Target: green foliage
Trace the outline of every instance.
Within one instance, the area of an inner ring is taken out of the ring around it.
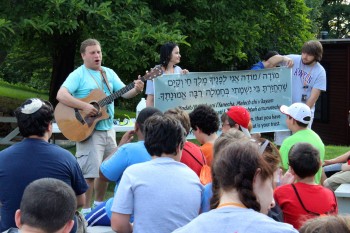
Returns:
[[[51,87],[62,83],[62,77],[57,77],[63,72],[64,76],[81,63],[78,48],[81,41],[87,38],[97,38],[101,43],[104,56],[104,65],[114,69],[125,83],[129,83],[157,63],[159,59],[159,47],[167,41],[174,41],[180,45],[182,56],[181,66],[192,71],[206,71],[246,69],[258,60],[260,55],[271,49],[277,50],[281,53],[299,53],[300,48],[305,41],[313,37],[312,23],[309,18],[311,13],[303,0],[258,1],[244,0],[237,1],[221,0],[217,1],[199,0],[188,1],[182,0],[118,0],[114,1],[94,0],[38,0],[24,1],[2,0],[0,11],[0,41],[4,40],[9,32],[14,33],[13,40],[8,41],[8,56],[0,69],[0,77],[10,82],[25,82],[37,88],[43,83],[42,88],[47,89],[52,72]],[[75,60],[68,56],[72,56],[77,55]],[[134,104],[129,109],[134,109]]]
[[[25,84],[29,87],[35,88],[35,89],[48,91],[50,83],[51,77],[51,68],[50,64],[53,60],[51,58],[46,56],[42,52],[38,51],[36,47],[22,45],[20,46],[13,46],[12,50],[5,59],[4,63],[0,67],[0,79],[14,84],[19,83]]]
[[[0,32],[1,38],[5,38],[5,39],[7,38],[8,40],[8,36],[6,35],[12,35],[14,34],[14,30],[11,27],[11,21],[5,19],[1,19],[0,17]]]
[[[350,16],[350,8],[349,1],[341,0],[325,0],[323,6],[322,29],[323,30],[329,32],[329,38],[348,38],[350,35],[350,24],[349,20]]]
[[[309,13],[309,18],[311,21],[312,22],[311,27],[311,31],[317,38],[317,35],[320,35],[320,31],[322,30],[322,16],[323,18],[322,11],[322,6],[324,2],[324,0],[305,0],[305,3],[308,8],[310,8]]]

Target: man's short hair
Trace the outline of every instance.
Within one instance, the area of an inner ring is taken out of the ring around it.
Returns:
[[[36,98],[31,98],[33,99],[28,99],[19,107],[15,111],[15,115],[17,119],[17,123],[21,134],[24,137],[28,137],[34,135],[42,137],[50,124],[54,118],[54,111],[53,107],[50,102],[46,101]]]
[[[323,51],[323,47],[321,43],[319,41],[315,40],[310,40],[312,41],[305,42],[302,48],[302,53],[306,53],[310,55],[314,56],[315,60],[319,62],[322,60]]]
[[[85,53],[86,49],[86,47],[90,46],[99,45],[101,48],[100,42],[98,40],[89,38],[90,39],[87,39],[81,43],[80,50],[80,52],[81,54]]]
[[[180,121],[185,130],[186,135],[188,135],[190,131],[190,127],[191,129],[189,114],[183,110],[182,110],[180,108],[176,108],[172,109],[169,109],[163,114],[171,116],[175,118]]]
[[[177,154],[177,150],[179,146],[182,150],[185,140],[185,132],[180,122],[175,118],[168,115],[164,116],[157,115],[153,115],[145,121],[144,125],[145,127],[145,140],[144,144],[148,152],[151,156],[160,156],[164,153],[165,154],[171,154],[175,156]]]
[[[214,109],[208,105],[202,104],[203,105],[199,105],[189,114],[190,118],[191,127],[195,130],[197,130],[197,127],[201,129],[202,132],[208,135],[210,135],[218,131],[219,127],[219,119],[218,115]]]
[[[231,129],[232,128],[235,126],[236,122],[229,117],[226,112],[223,112],[220,118],[222,123],[223,123],[227,120]]]
[[[27,225],[36,228],[38,228],[46,232],[55,232],[62,228],[66,223],[73,219],[77,206],[76,196],[71,187],[62,181],[52,178],[43,178],[34,181],[28,185],[24,191],[20,206],[21,216],[20,221],[22,225]]]
[[[136,122],[138,125],[142,134],[144,134],[144,122],[150,117],[155,114],[163,115],[162,114],[162,113],[159,109],[152,107],[147,107],[143,109],[142,109],[138,115],[136,121]]]
[[[296,143],[290,150],[288,155],[289,165],[294,170],[295,174],[301,178],[304,178],[314,176],[318,171],[320,167],[320,155],[319,150],[312,146],[311,144],[307,143]]]
[[[269,51],[263,56],[262,60],[263,58],[263,61],[267,61],[268,60],[272,57],[279,54],[277,51]]]

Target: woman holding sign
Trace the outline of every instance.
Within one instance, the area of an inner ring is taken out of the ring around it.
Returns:
[[[180,58],[181,58],[179,46],[175,43],[171,42],[168,42],[161,46],[160,53],[160,64],[162,68],[163,72],[163,74],[187,74],[189,71],[186,69],[180,69],[182,68],[176,65],[176,64],[180,63]],[[154,88],[152,79],[147,81],[146,91],[147,97],[146,102],[146,106],[149,107],[153,107],[154,105]]]

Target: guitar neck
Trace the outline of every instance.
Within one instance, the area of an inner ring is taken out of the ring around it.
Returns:
[[[99,101],[98,100],[98,104],[102,107],[111,103],[115,100],[114,99],[118,98],[129,91],[134,88],[134,82],[130,83],[121,89],[116,92],[115,92]],[[144,76],[139,79],[143,82],[145,82]]]

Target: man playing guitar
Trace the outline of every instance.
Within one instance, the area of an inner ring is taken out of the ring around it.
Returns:
[[[119,90],[125,86],[118,76],[112,69],[101,66],[102,58],[102,53],[100,43],[94,39],[87,39],[81,43],[80,51],[84,64],[79,67],[70,74],[62,85],[57,94],[57,100],[62,104],[76,110],[74,115],[87,115],[84,119],[80,118],[82,123],[89,125],[89,122],[85,121],[88,117],[94,117],[101,114],[101,109],[96,105],[89,102],[85,102],[79,98],[87,97],[93,91],[98,89],[98,93],[102,93],[103,97]],[[99,167],[104,158],[105,158],[114,151],[116,147],[115,133],[113,129],[114,107],[113,100],[106,107],[107,114],[105,118],[97,122],[92,133],[86,140],[82,141],[77,140],[76,146],[77,146],[76,154],[77,160],[82,170],[84,177],[89,185],[89,189],[86,193],[86,202],[81,213],[87,213],[91,211],[91,200],[95,188],[95,200],[94,204],[98,204],[103,201],[105,192],[107,187],[107,183],[99,179]],[[124,98],[131,98],[137,95],[143,91],[144,83],[140,79],[134,81],[133,88],[121,95]],[[74,132],[78,128],[72,127],[68,130]],[[56,106],[55,117],[58,110]]]

